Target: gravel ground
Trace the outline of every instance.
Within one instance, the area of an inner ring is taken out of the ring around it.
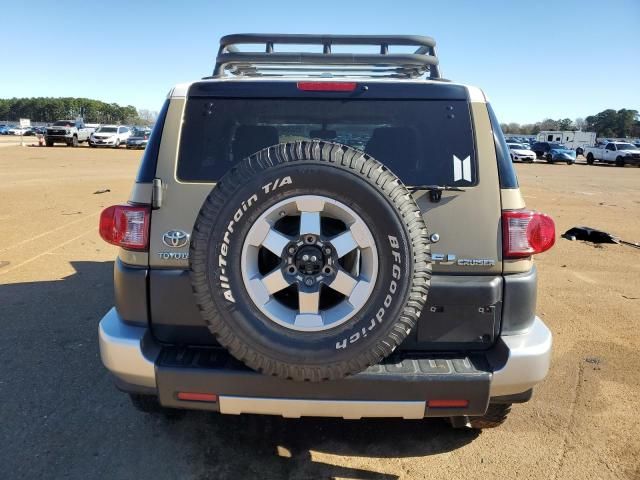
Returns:
[[[100,241],[96,229],[98,214],[103,207],[126,200],[141,153],[58,146],[54,148],[8,147],[0,149],[0,222],[3,242],[0,246],[0,395],[0,462],[3,478],[194,478],[352,478],[373,479],[424,478],[453,479],[494,478],[569,479],[640,478],[640,427],[637,410],[640,393],[640,329],[640,250],[618,245],[598,246],[559,238],[553,250],[538,257],[540,281],[538,312],[554,332],[554,353],[551,373],[528,404],[516,406],[503,427],[479,434],[451,430],[438,420],[410,421],[349,421],[322,419],[295,420],[253,416],[227,417],[192,411],[173,419],[142,415],[131,407],[126,396],[116,391],[99,360],[96,323],[112,304],[112,262],[116,250]],[[552,214],[560,233],[572,226],[584,224],[609,230],[632,242],[640,239],[640,168],[541,164],[517,166],[527,206]]]

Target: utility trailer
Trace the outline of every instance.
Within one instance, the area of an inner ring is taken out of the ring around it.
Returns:
[[[570,131],[540,131],[535,139],[539,142],[547,142],[560,143],[573,150],[575,150],[577,155],[583,155],[586,147],[594,146],[596,142],[596,132]]]

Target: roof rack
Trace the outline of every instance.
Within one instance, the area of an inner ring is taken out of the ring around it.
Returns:
[[[427,36],[404,35],[324,35],[302,34],[235,34],[222,37],[212,78],[219,78],[229,74],[236,76],[263,77],[303,76],[342,77],[420,78],[428,72],[430,79],[441,79],[435,47],[435,40]],[[379,53],[332,53],[333,45],[366,46],[379,46]],[[276,51],[276,45],[322,45],[322,52],[298,52]],[[417,47],[412,53],[389,53],[389,46]],[[241,50],[238,46],[258,45],[264,44],[263,49]]]

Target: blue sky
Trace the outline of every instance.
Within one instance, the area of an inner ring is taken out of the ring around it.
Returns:
[[[433,36],[437,42],[443,75],[453,80],[479,86],[487,93],[502,122],[531,122],[545,118],[583,117],[608,108],[640,108],[640,0],[583,1],[400,1],[303,0],[289,1],[166,1],[158,0],[118,1],[31,0],[4,2],[0,11],[2,50],[0,57],[0,98],[36,96],[68,96],[87,97],[157,110],[170,87],[179,82],[197,79],[211,72],[220,35],[251,32],[423,34]]]

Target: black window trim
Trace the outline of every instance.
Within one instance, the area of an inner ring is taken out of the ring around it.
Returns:
[[[461,188],[469,188],[476,187],[480,182],[480,172],[477,147],[477,137],[471,104],[467,98],[463,99],[433,98],[402,98],[376,97],[374,98],[348,98],[349,101],[402,101],[414,100],[419,101],[435,100],[446,101],[448,100],[455,101],[465,100],[468,109],[472,142],[474,178],[472,183],[468,185],[458,186]],[[216,184],[220,179],[192,179],[180,177],[180,169],[181,145],[178,146],[178,156],[175,177],[180,183],[199,183]],[[249,97],[254,100],[339,100],[335,97],[313,98],[295,97]],[[231,96],[227,97],[217,96],[193,96],[189,95],[187,102],[191,99],[196,99],[201,100],[206,98],[212,101],[217,100],[231,100],[244,99],[244,97],[238,96]],[[409,186],[415,189],[420,187],[420,185],[415,185],[404,182]],[[180,127],[184,129],[184,117]],[[183,115],[186,115],[186,106]],[[182,142],[182,134],[180,137]]]
[[[498,169],[498,173],[500,184],[500,188],[505,189],[518,189],[519,185],[517,177],[506,140],[502,131],[496,115],[490,104],[486,103],[493,135],[495,152]]]
[[[162,136],[167,113],[170,103],[170,99],[166,99],[158,115],[157,119],[146,146],[135,183],[152,183],[156,175],[157,163]]]

